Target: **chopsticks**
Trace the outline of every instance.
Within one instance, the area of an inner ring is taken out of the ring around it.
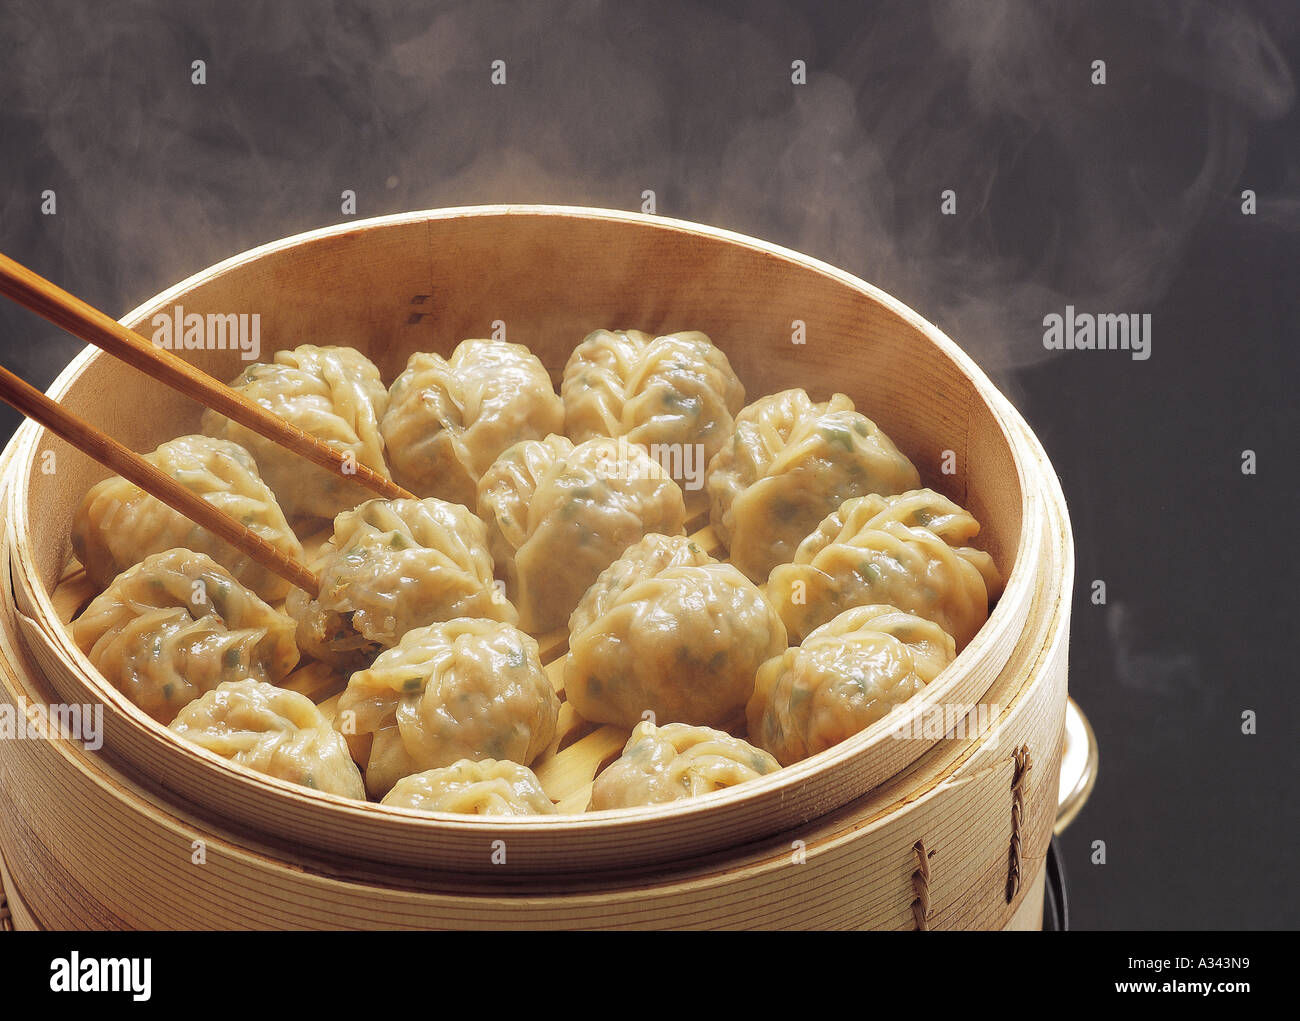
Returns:
[[[138,455],[67,410],[0,365],[0,399],[61,437],[92,458],[245,553],[264,567],[317,598],[319,591],[318,580],[312,572]]]
[[[166,349],[159,348],[115,320],[8,257],[0,253],[0,292],[80,339],[94,345],[187,396],[262,435],[323,468],[351,476],[356,483],[383,497],[413,499],[412,494],[360,463],[274,415]]]

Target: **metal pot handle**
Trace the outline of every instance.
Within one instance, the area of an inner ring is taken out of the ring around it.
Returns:
[[[1060,769],[1058,811],[1053,832],[1059,835],[1068,827],[1086,803],[1096,782],[1099,758],[1097,741],[1091,725],[1075,701],[1071,698],[1067,700],[1064,743]]]

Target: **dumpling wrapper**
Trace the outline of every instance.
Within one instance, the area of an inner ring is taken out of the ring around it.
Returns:
[[[592,439],[576,446],[566,438],[553,435],[542,441],[525,441],[506,450],[479,481],[478,514],[487,524],[490,548],[499,575],[505,579],[507,595],[518,609],[520,628],[538,635],[564,625],[591,583],[630,546],[649,533],[682,534],[686,518],[682,490],[640,446],[624,439]]]
[[[421,771],[448,766],[460,760],[503,759],[529,766],[547,747],[554,737],[560,702],[542,666],[537,642],[514,626],[492,620],[463,618],[411,630],[396,647],[381,654],[370,668],[353,674],[338,704],[335,725],[347,738],[355,759],[364,767],[367,790],[376,798],[385,795],[399,779]]]
[[[956,657],[955,642],[937,624],[890,606],[874,605],[851,608],[812,632],[802,643],[760,666],[747,712],[749,740],[773,754],[782,765],[789,765],[838,744],[881,719],[932,681]]]
[[[263,599],[272,602],[283,599],[291,587],[289,582],[119,475],[92,486],[74,517],[71,537],[74,551],[90,578],[102,591],[114,577],[152,554],[179,547],[205,553]],[[203,435],[187,435],[165,442],[143,458],[229,516],[241,523],[293,561],[303,562],[303,550],[270,488],[262,479],[250,453],[236,443]]]
[[[733,439],[710,463],[706,485],[710,502],[710,523],[728,550],[730,560],[756,584],[763,584],[774,567],[791,561],[800,542],[846,500],[872,493],[890,494],[915,489],[920,481],[916,469],[875,424],[854,409],[851,399],[838,393],[825,403],[814,404],[803,389],[791,389],[759,399],[737,414]]]
[[[518,614],[494,579],[484,523],[463,506],[432,498],[420,500],[373,499],[336,517],[333,533],[312,565],[319,580],[319,596],[313,599],[300,589],[291,590],[285,606],[298,623],[298,639],[302,649],[317,658],[348,671],[366,667],[380,650],[395,646],[404,634],[418,627],[459,617],[482,617],[514,624]]]
[[[250,678],[274,683],[286,677],[300,657],[294,638],[294,622],[262,601],[206,555],[181,548],[151,555],[116,578],[71,625],[73,639],[107,681],[153,718],[166,725],[186,704],[225,681]]]
[[[169,728],[180,737],[220,756],[261,773],[316,790],[360,800],[366,800],[360,771],[350,756],[346,743],[307,696],[256,680],[225,681],[184,707]]]
[[[374,363],[350,347],[306,345],[276,352],[272,362],[250,364],[230,385],[248,399],[388,479],[389,475],[379,424],[388,404],[388,392]],[[205,434],[234,441],[250,452],[286,515],[329,518],[354,507],[373,495],[342,472],[336,473],[320,467],[257,433],[209,409],[202,416],[202,430]]]
[[[655,337],[641,331],[597,330],[587,336],[573,351],[565,367],[561,389],[565,412],[565,432],[576,444],[597,437],[625,436],[644,447],[681,483],[696,471],[701,479],[709,460],[730,440],[734,417],[744,405],[745,390],[725,355],[703,332],[689,331]]]
[[[730,788],[776,771],[781,766],[770,754],[726,733],[709,728],[672,723],[659,727],[644,721],[634,729],[620,757],[598,775],[593,785],[589,811],[596,811],[667,803]]]
[[[399,780],[382,800],[383,805],[427,812],[493,816],[558,815],[558,809],[545,793],[535,774],[528,768],[513,762],[490,759],[475,761],[463,759],[448,766],[416,773]]]
[[[475,508],[479,478],[503,450],[519,440],[538,439],[563,430],[564,406],[540,360],[522,345],[487,339],[467,339],[458,344],[448,359],[433,353],[412,353],[404,372],[394,381],[380,426],[394,480],[419,497],[431,496]]]
[[[973,515],[933,490],[923,489],[886,497],[872,495],[847,501],[831,514],[797,547],[792,564],[780,565],[772,571],[765,590],[795,642],[847,609],[859,605],[887,604],[932,620],[954,637],[960,652],[987,620],[990,602],[1001,592],[1001,577],[988,553],[965,545],[981,530]]]
[[[658,719],[708,726],[722,726],[740,718],[751,694],[757,668],[786,647],[786,631],[777,613],[758,588],[732,566],[718,562],[687,537],[650,534],[629,549],[597,578],[571,616],[569,649],[564,668],[566,699],[584,719],[634,727],[648,710]]]

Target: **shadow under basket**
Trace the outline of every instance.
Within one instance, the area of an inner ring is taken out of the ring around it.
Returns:
[[[405,214],[331,228],[269,244],[198,273],[122,319],[149,337],[155,312],[260,314],[261,360],[297,344],[351,344],[366,353],[390,382],[415,350],[443,352],[504,322],[510,340],[530,346],[557,381],[571,349],[595,327],[704,331],[727,353],[750,397],[801,386],[817,401],[843,391],[915,462],[925,483],[971,509],[1007,585],[987,623],[954,663],[895,716],[818,755],[735,789],[666,806],[526,819],[417,815],[313,792],[236,766],[177,740],[106,685],[68,637],[56,592],[72,558],[68,530],[80,499],[105,470],[29,422],[4,452],[0,622],[0,700],[31,716],[50,704],[103,704],[103,749],[93,752],[70,739],[0,741],[0,857],[14,921],[21,927],[704,927],[1039,928],[1042,919],[1046,856],[1056,816],[1067,699],[1066,674],[1073,549],[1061,488],[1039,444],[1015,410],[953,341],[897,301],[866,283],[800,254],[717,229],[652,216],[565,207],[491,206]],[[138,451],[198,428],[199,407],[136,371],[89,348],[69,365],[48,392],[65,406]],[[537,769],[575,806],[618,735],[590,726],[578,741],[558,742]],[[183,354],[218,379],[232,379],[245,364],[238,351],[197,350]]]

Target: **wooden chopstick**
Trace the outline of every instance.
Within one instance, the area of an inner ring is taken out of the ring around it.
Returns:
[[[305,567],[135,453],[67,410],[0,365],[0,399],[61,437],[95,460],[128,480],[191,520],[247,554],[264,567],[317,598],[319,590],[317,577]]]
[[[8,257],[0,253],[0,292],[80,339],[94,345],[187,396],[262,435],[323,468],[350,476],[360,485],[383,497],[414,499],[411,493],[364,465],[288,423],[164,348],[159,348],[105,314]]]

